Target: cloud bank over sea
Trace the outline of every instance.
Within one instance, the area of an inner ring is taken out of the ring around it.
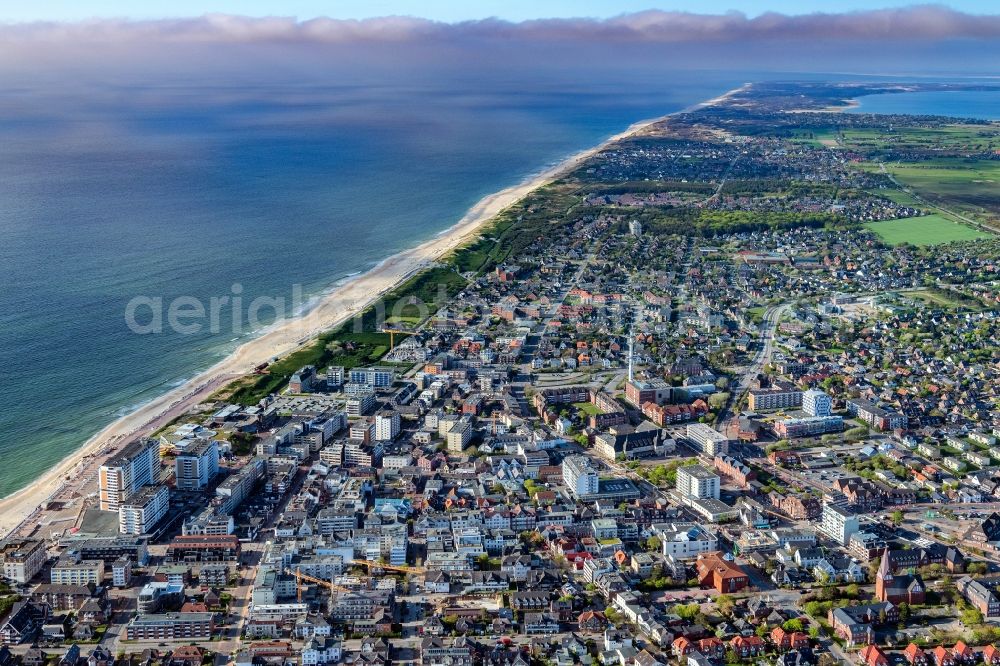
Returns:
[[[958,71],[981,75],[995,75],[1000,47],[1000,14],[972,15],[935,4],[845,13],[818,13],[792,16],[774,13],[751,17],[739,12],[711,15],[650,10],[606,19],[547,19],[514,23],[497,19],[448,23],[398,16],[360,20],[313,19],[301,21],[289,16],[256,18],[218,14],[182,19],[147,20],[99,19],[73,23],[48,22],[0,24],[0,68],[13,74],[62,67],[72,71],[94,66],[104,75],[152,67],[229,71],[252,68],[308,75],[316,67],[415,74],[428,67],[459,72],[482,68],[514,71],[527,67],[557,71],[587,64],[596,72],[622,66],[764,69],[784,71],[846,71],[905,74]]]
[[[113,19],[66,23],[47,22],[10,24],[0,27],[0,35],[6,41],[129,41],[177,43],[204,42],[292,42],[343,43],[444,40],[451,41],[503,39],[530,42],[562,41],[675,43],[819,40],[823,41],[882,40],[897,42],[959,39],[990,40],[1000,38],[1000,15],[972,15],[937,5],[920,5],[911,7],[842,13],[817,13],[791,16],[770,12],[752,18],[736,10],[719,16],[654,10],[604,19],[568,18],[536,20],[515,23],[497,19],[444,23],[414,17],[396,16],[358,20],[319,18],[303,21],[281,16],[256,18],[215,13],[195,18],[136,21]]]

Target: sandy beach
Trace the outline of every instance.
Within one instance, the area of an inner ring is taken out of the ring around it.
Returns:
[[[38,524],[45,525],[48,520],[41,508],[50,501],[74,498],[78,509],[79,497],[96,491],[96,470],[111,451],[133,438],[161,427],[203,401],[225,384],[251,372],[254,367],[295,350],[315,336],[344,322],[406,279],[477,234],[484,225],[499,213],[531,192],[561,176],[611,143],[640,132],[668,116],[637,123],[594,147],[580,152],[526,181],[483,198],[452,227],[422,244],[392,256],[368,272],[355,277],[323,297],[311,310],[300,317],[283,321],[261,332],[258,336],[242,345],[231,355],[184,384],[108,425],[77,450],[28,486],[0,501],[0,537],[14,530],[28,533]],[[702,108],[724,101],[735,90],[684,110]],[[68,520],[67,516],[60,516],[60,524]]]

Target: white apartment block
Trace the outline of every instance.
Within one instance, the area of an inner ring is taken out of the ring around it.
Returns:
[[[130,585],[132,577],[132,560],[126,556],[122,556],[112,563],[112,584],[117,588],[124,588]]]
[[[447,431],[445,435],[448,452],[461,453],[472,439],[473,429],[471,422],[465,419],[453,422],[453,425]]]
[[[0,542],[0,560],[3,576],[10,581],[22,585],[28,583],[42,568],[47,558],[44,541],[28,539],[11,539],[5,542]]]
[[[375,419],[375,427],[374,438],[378,441],[391,441],[398,436],[401,429],[400,414],[393,410],[386,410],[376,414]]]
[[[54,584],[84,586],[90,584],[99,585],[103,582],[105,563],[101,560],[84,560],[74,557],[63,557],[50,569],[50,582]]]
[[[154,486],[145,486],[122,502],[119,507],[119,526],[121,534],[141,535],[151,532],[167,513],[169,509],[169,491],[166,486],[158,485]]]
[[[706,455],[712,457],[721,454],[727,454],[729,441],[726,436],[707,425],[702,423],[691,423],[687,425],[686,434],[687,438],[699,446],[702,452]]]
[[[99,468],[99,505],[101,510],[117,511],[122,501],[143,486],[158,483],[160,475],[160,466],[159,445],[156,440],[144,438],[127,445],[116,455]]]
[[[860,526],[858,516],[836,504],[825,503],[823,507],[820,530],[830,538],[844,546],[848,543],[850,536],[860,530]]]
[[[596,495],[599,490],[599,477],[588,457],[579,456],[569,456],[563,460],[562,467],[563,478],[571,493],[577,498]]]
[[[184,491],[199,491],[204,489],[219,472],[219,449],[217,440],[200,440],[178,454],[175,460],[175,469],[176,489]]]
[[[700,465],[678,467],[677,472],[677,491],[684,499],[720,499],[720,477],[710,470]]]
[[[663,557],[670,557],[678,560],[696,558],[699,554],[718,550],[718,540],[716,536],[698,523],[690,522],[679,522],[681,523],[655,524],[651,527],[655,535],[660,539]]]
[[[821,390],[811,389],[803,393],[802,406],[803,410],[806,414],[816,417],[830,416],[832,413],[832,401],[831,397]]]

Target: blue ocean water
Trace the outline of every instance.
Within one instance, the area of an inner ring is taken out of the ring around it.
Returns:
[[[895,93],[864,96],[858,98],[859,106],[852,109],[851,112],[892,114],[941,115],[953,117],[992,120],[1000,120],[1000,91],[992,90],[973,91],[938,91]]]
[[[125,323],[126,306],[135,296],[160,297],[165,304],[185,295],[201,301],[231,295],[237,282],[247,303],[256,296],[290,297],[296,283],[311,295],[449,227],[483,196],[507,186],[640,120],[672,112],[735,87],[746,80],[738,75],[701,73],[570,84],[554,80],[530,87],[514,81],[507,83],[391,86],[263,84],[217,85],[111,85],[38,88],[0,85],[0,347],[0,497],[23,487],[115,418],[180,383],[228,354],[241,340],[225,316],[218,333],[136,335]]]

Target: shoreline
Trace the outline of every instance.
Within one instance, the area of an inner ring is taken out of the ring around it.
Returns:
[[[639,121],[594,146],[575,153],[519,183],[484,197],[469,209],[455,224],[416,246],[391,255],[368,270],[330,286],[310,309],[299,316],[272,324],[242,344],[225,358],[178,386],[108,424],[57,464],[24,487],[0,500],[0,539],[31,526],[33,532],[47,523],[40,519],[44,505],[52,501],[71,502],[77,512],[85,497],[94,492],[98,466],[120,445],[136,437],[156,430],[203,402],[225,385],[252,372],[257,365],[288,354],[326,331],[342,324],[412,276],[472,238],[501,212],[539,188],[549,184],[613,143],[632,136],[675,115],[719,104],[752,84],[748,83],[716,97],[657,118]],[[59,517],[60,524],[69,521],[69,515]]]

